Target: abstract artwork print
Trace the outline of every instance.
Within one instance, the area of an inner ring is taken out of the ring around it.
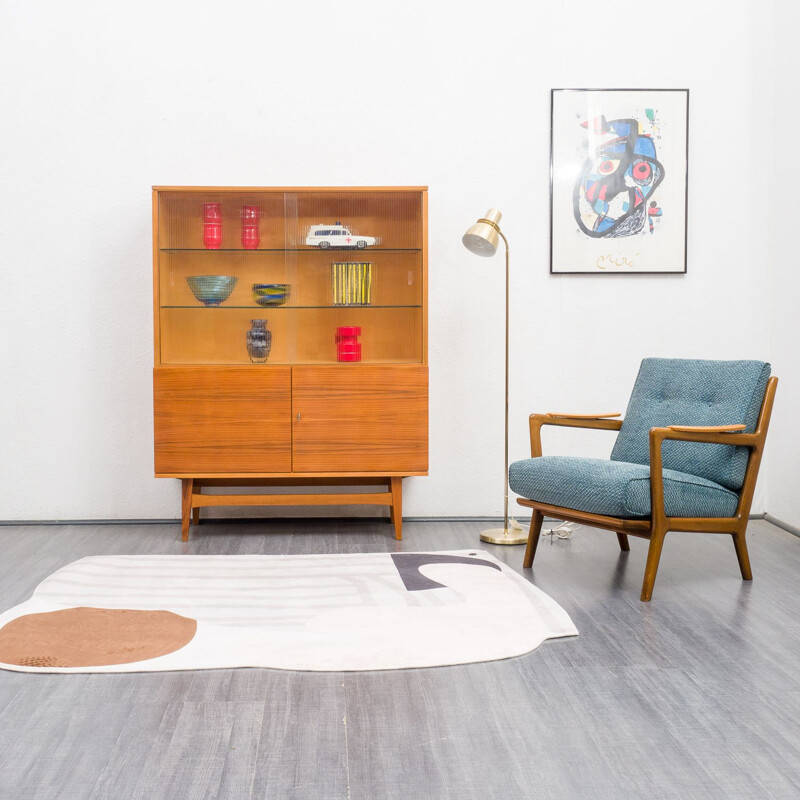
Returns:
[[[603,90],[552,90],[551,167],[551,273],[599,273],[686,272],[686,194],[688,90]]]

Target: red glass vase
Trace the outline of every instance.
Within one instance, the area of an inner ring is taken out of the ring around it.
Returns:
[[[204,246],[208,249],[220,249],[222,242],[222,215],[220,203],[203,203],[203,238]]]
[[[243,206],[241,210],[241,239],[242,247],[246,249],[257,249],[260,243],[259,228],[260,209],[255,206]]]

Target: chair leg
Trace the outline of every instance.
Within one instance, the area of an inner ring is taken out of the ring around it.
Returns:
[[[640,599],[644,602],[649,602],[651,599],[661,554],[666,533],[666,531],[655,528],[651,533],[643,583]]]
[[[740,569],[743,580],[752,581],[752,574],[746,540],[746,528],[732,534],[733,540]]]
[[[535,509],[533,509],[528,540],[523,562],[523,567],[530,568],[533,562],[541,533],[543,521],[543,513]]]
[[[621,551],[626,552],[630,551],[630,548],[627,534],[622,532],[617,532],[617,536],[620,548]]]

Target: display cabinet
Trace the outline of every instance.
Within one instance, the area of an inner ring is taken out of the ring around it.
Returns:
[[[199,521],[199,509],[207,506],[368,504],[388,506],[397,539],[402,533],[402,478],[428,474],[427,277],[427,190],[423,187],[344,188],[277,188],[153,187],[154,262],[154,412],[156,476],[182,480],[182,538],[187,541],[190,523]],[[260,493],[246,487],[283,487]]]

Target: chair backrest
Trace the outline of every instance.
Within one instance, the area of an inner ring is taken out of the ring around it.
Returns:
[[[754,432],[770,372],[770,364],[757,361],[718,361],[650,358],[643,360],[635,383],[622,426],[611,455],[612,460],[649,465],[649,428],[676,425],[711,426],[733,424],[746,424],[746,432]],[[735,491],[742,487],[749,456],[749,448],[712,444],[666,441],[662,449],[664,467],[708,479]]]

